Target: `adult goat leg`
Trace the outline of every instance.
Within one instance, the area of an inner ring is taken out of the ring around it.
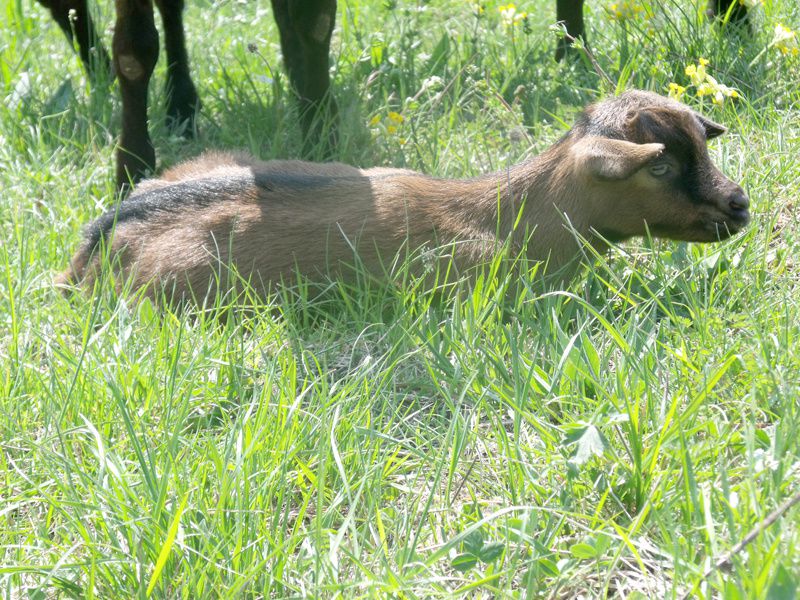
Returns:
[[[167,115],[171,126],[179,129],[185,126],[184,134],[193,138],[195,131],[195,117],[200,105],[198,94],[190,75],[183,23],[184,0],[156,0],[156,4],[161,15],[164,28],[165,46],[167,57]]]
[[[730,9],[729,23],[748,26],[750,25],[747,6],[738,0],[708,0],[706,13],[709,18],[714,19],[724,19]]]
[[[289,0],[272,0],[274,16],[279,28],[283,58],[293,87],[298,96],[301,123],[304,139],[303,151],[305,155],[327,156],[336,144],[336,127],[338,120],[338,108],[330,93],[329,57],[330,43],[336,15],[336,0],[307,0],[300,2]],[[321,152],[315,149],[320,142],[324,145]]]
[[[147,94],[149,82],[158,57],[158,34],[154,24],[152,0],[115,0],[116,10],[116,21],[112,45],[114,65],[118,78],[122,102],[122,125],[117,157],[116,182],[118,189],[124,189],[130,182],[139,180],[146,172],[155,170],[155,152],[148,131],[147,104]]]
[[[87,0],[38,0],[40,4],[49,10],[52,16],[71,43],[77,42],[78,52],[86,70],[93,82],[111,81],[111,63],[107,52],[101,42],[88,9]]]
[[[557,21],[563,24],[566,30],[566,35],[559,39],[555,57],[558,61],[562,60],[570,51],[574,41],[579,39],[585,42],[585,29],[583,15],[583,8],[584,0],[557,0],[556,7],[557,17]]]

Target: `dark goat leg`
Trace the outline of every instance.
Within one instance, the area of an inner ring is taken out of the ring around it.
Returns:
[[[305,155],[327,156],[336,144],[335,128],[337,122],[338,108],[330,93],[329,58],[330,43],[336,15],[336,0],[331,0],[272,0],[274,17],[279,28],[283,59],[293,87],[298,96],[301,124],[304,140],[303,150]]]
[[[77,40],[78,52],[92,82],[110,80],[111,64],[108,54],[101,42],[88,9],[86,0],[38,0],[40,4],[49,10],[52,16],[72,44]]]
[[[185,126],[184,133],[188,136],[193,137],[195,132],[195,117],[200,105],[198,94],[189,72],[189,62],[186,47],[183,20],[184,0],[156,0],[156,4],[161,15],[164,28],[165,45],[167,57],[167,113],[170,125],[179,130]]]
[[[152,0],[116,0],[116,21],[112,46],[114,66],[118,78],[122,101],[122,125],[117,158],[116,181],[118,189],[123,189],[132,181],[138,181],[146,172],[155,170],[155,152],[148,131],[147,104],[148,85],[158,57],[159,41],[154,21]]]

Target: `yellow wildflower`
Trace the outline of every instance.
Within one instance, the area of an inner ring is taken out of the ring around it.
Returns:
[[[691,78],[692,85],[698,86],[706,80],[707,74],[706,65],[708,65],[708,59],[700,58],[697,65],[691,64],[686,66],[685,70],[685,74]]]
[[[522,11],[517,11],[516,6],[512,3],[501,5],[498,8],[504,27],[512,27],[527,18],[527,13]]]
[[[714,94],[713,101],[716,104],[723,104],[726,98],[731,98],[735,99],[740,97],[738,91],[722,84],[717,84]]]
[[[706,82],[698,86],[696,91],[696,95],[700,97],[706,96],[714,93],[714,88],[711,84]]]
[[[695,87],[695,92],[696,96],[701,98],[706,96],[710,97],[713,103],[719,105],[723,104],[726,98],[739,98],[740,95],[738,91],[718,82],[714,77],[709,74],[706,67],[710,62],[704,58],[699,58],[697,64],[690,64],[685,67],[685,73],[690,79],[691,85]],[[669,87],[669,96],[679,100],[686,89],[672,82]]]
[[[774,35],[772,43],[783,55],[799,56],[800,52],[798,45],[796,32],[778,23],[774,29]]]
[[[680,102],[686,90],[686,88],[672,81],[669,85],[669,97]]]
[[[403,123],[405,119],[400,113],[394,111],[390,111],[384,116],[379,114],[372,117],[369,122],[370,127],[378,128],[388,135],[393,135],[397,133],[401,124]]]
[[[696,92],[697,96],[702,97],[707,95],[711,96],[712,102],[717,105],[722,105],[727,97],[738,98],[739,96],[737,91],[723,84],[718,83],[716,79],[710,76],[707,76],[706,81],[699,86],[698,87]]]
[[[622,0],[624,1],[614,3],[608,6],[607,11],[609,12],[612,19],[620,21],[635,19],[644,14],[645,19],[651,16],[645,7],[636,0]]]

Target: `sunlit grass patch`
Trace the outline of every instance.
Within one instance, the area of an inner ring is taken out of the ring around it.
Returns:
[[[46,11],[28,0],[3,4],[0,55],[0,587],[9,597],[260,597],[662,597],[779,597],[798,589],[798,508],[789,509],[720,569],[704,574],[785,500],[798,492],[800,239],[797,232],[800,121],[795,40],[800,14],[793,2],[764,2],[753,8],[753,35],[707,24],[702,2],[627,3],[646,8],[617,19],[603,2],[586,3],[589,50],[611,83],[582,59],[555,63],[554,3],[437,1],[424,4],[340,2],[331,63],[342,118],[336,160],[361,166],[400,165],[441,176],[468,177],[509,166],[557,141],[585,103],[629,86],[667,92],[671,83],[685,88],[683,99],[730,129],[709,146],[714,161],[751,196],[754,221],[746,232],[719,245],[632,242],[590,259],[576,280],[557,289],[541,289],[538,270],[514,269],[506,256],[481,277],[436,291],[428,279],[413,277],[404,256],[387,265],[387,277],[334,280],[321,290],[302,281],[257,298],[243,281],[239,297],[215,295],[204,309],[175,309],[131,295],[109,275],[94,290],[65,297],[51,286],[79,242],[81,226],[114,204],[113,155],[119,108],[116,87],[93,89]],[[298,157],[301,145],[297,116],[278,52],[277,31],[267,4],[200,3],[186,9],[192,67],[203,101],[198,140],[187,142],[165,128],[163,57],[152,86],[150,116],[161,167],[171,165],[209,147],[244,148],[265,159]],[[687,64],[742,95],[734,102],[698,97]],[[111,5],[97,5],[107,42]]]

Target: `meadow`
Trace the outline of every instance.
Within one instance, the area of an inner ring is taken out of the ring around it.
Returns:
[[[764,0],[753,8],[753,35],[710,28],[696,0],[587,2],[587,24],[592,56],[555,63],[554,2],[340,1],[331,60],[341,121],[334,159],[360,166],[388,165],[463,178],[511,165],[557,141],[586,103],[633,86],[672,94],[730,129],[710,144],[713,160],[750,195],[754,221],[746,232],[718,245],[641,241],[619,245],[606,257],[594,257],[570,286],[542,293],[535,276],[510,277],[499,258],[496,273],[443,298],[409,276],[393,281],[332,282],[322,296],[311,296],[304,282],[220,319],[210,313],[161,311],[122,293],[107,279],[91,293],[64,298],[51,284],[80,240],[82,226],[114,203],[113,170],[119,103],[116,85],[92,87],[58,28],[33,0],[1,0],[0,5],[0,413],[0,595],[5,598],[506,598],[795,598],[800,584],[800,506],[774,513],[800,492],[800,239],[796,204],[800,189],[800,33],[800,6],[791,0]],[[165,127],[163,52],[151,90],[151,121],[161,169],[209,148],[243,148],[262,158],[300,156],[300,130],[268,3],[196,0],[185,10],[192,69],[203,102],[197,139],[187,141]],[[94,5],[109,43],[113,8],[106,0]]]

